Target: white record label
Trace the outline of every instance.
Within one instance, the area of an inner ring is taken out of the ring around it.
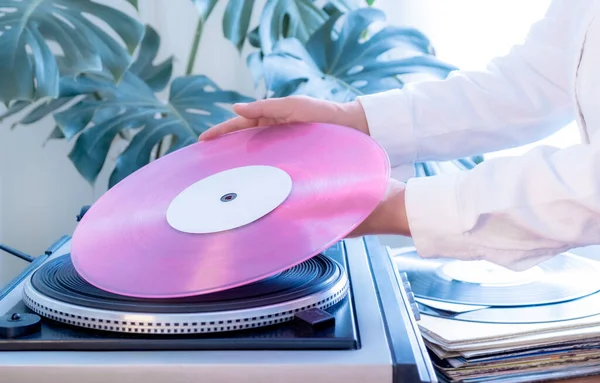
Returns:
[[[166,218],[170,226],[177,230],[188,233],[199,234],[213,233],[237,228],[250,223],[266,215],[282,203],[290,194],[292,187],[292,180],[288,173],[278,168],[270,166],[255,165],[236,168],[217,173],[192,184],[175,197],[167,210]]]

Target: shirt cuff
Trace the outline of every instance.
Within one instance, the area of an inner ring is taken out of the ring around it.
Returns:
[[[405,207],[413,244],[418,255],[423,259],[442,258],[449,258],[465,261],[484,260],[514,271],[524,271],[556,255],[560,250],[546,249],[521,251],[494,247],[493,242],[498,238],[494,233],[495,228],[480,228],[476,230],[468,227],[465,222],[474,220],[464,216],[460,213],[470,210],[462,200],[460,191],[462,178],[467,176],[468,172],[459,172],[455,173],[444,173],[435,176],[409,179],[406,184],[405,193]]]
[[[357,99],[361,104],[365,112],[367,122],[370,136],[382,146],[386,152],[390,160],[391,166],[395,166],[415,162],[417,157],[416,144],[416,138],[413,125],[407,96],[400,89],[396,89],[369,95],[359,96]]]
[[[432,258],[449,257],[461,259],[470,259],[472,255],[465,237],[464,225],[461,219],[461,209],[457,192],[457,189],[462,173],[443,173],[435,176],[415,178],[409,180],[406,185],[405,194],[405,207],[412,239],[417,252],[421,258]]]

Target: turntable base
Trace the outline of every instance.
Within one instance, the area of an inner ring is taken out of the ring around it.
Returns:
[[[324,382],[437,382],[436,377],[420,335],[409,297],[387,252],[374,238],[343,240],[322,254],[341,266],[348,278],[348,292],[341,301],[315,312],[331,320],[313,323],[300,312],[293,319],[271,325],[240,330],[190,334],[135,334],[89,328],[54,320],[41,315],[39,328],[35,324],[18,336],[0,335],[0,382],[39,383],[112,382],[176,383],[207,382]],[[34,280],[33,275],[44,266],[70,253],[70,238],[65,236],[34,261],[21,275],[0,291],[0,317],[35,315],[23,302],[28,283]]]

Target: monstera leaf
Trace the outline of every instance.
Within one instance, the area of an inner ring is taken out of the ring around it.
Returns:
[[[137,10],[139,5],[138,4],[138,0],[126,0]]]
[[[223,20],[223,35],[234,44],[239,51],[241,51],[247,36],[251,16],[255,1],[253,0],[247,0],[240,2],[232,0],[228,3]]]
[[[260,47],[267,52],[270,52],[273,46],[280,38],[295,37],[302,41],[306,41],[314,31],[324,24],[332,10],[341,11],[348,11],[359,7],[360,0],[328,0],[322,9],[318,5],[319,1],[313,0],[266,0],[260,15],[258,26],[249,32],[250,21],[255,8],[255,0],[228,0],[222,22],[223,35],[230,40],[240,52],[247,38],[254,47]],[[218,0],[191,0],[198,10],[200,17],[200,23],[204,23],[210,16]]]
[[[293,37],[305,43],[313,33],[326,22],[330,15],[360,8],[361,4],[364,0],[328,0],[321,9],[317,4],[317,0],[267,0],[261,12],[258,26],[249,31],[250,22],[255,6],[255,0],[240,1],[228,0],[222,22],[223,34],[229,40],[241,51],[247,38],[251,46],[260,49],[247,56],[247,63],[255,80],[256,86],[262,77],[262,61],[265,54],[271,52],[274,46],[280,39]],[[218,0],[192,0],[198,11],[200,16],[187,67],[187,72],[191,74],[197,52],[203,25],[212,13]]]
[[[0,118],[0,123],[5,119],[23,111],[30,106],[34,106],[32,110],[28,111],[21,119],[13,123],[13,127],[20,125],[29,125],[37,122],[61,108],[79,98],[97,100],[96,90],[105,88],[111,80],[110,73],[104,76],[100,76],[101,82],[86,80],[74,81],[72,76],[63,76],[60,81],[60,90],[57,98],[46,99],[39,101],[17,101],[11,104],[7,111]],[[167,85],[171,77],[174,58],[170,57],[161,62],[154,64],[160,44],[160,37],[152,27],[146,26],[144,37],[135,61],[130,66],[129,71],[139,77],[155,92],[162,91]],[[50,139],[64,138],[62,130],[57,127],[50,135]],[[113,78],[112,82],[117,82]]]
[[[414,74],[428,74],[443,78],[455,68],[437,59],[432,53],[432,49],[427,38],[415,29],[394,27],[385,27],[364,41],[361,36],[373,22],[385,20],[382,11],[370,8],[361,8],[350,12],[346,15],[338,14],[333,16],[309,38],[306,44],[295,38],[288,38],[279,41],[271,54],[264,56],[261,71],[267,87],[273,96],[284,96],[294,94],[302,94],[324,99],[339,101],[351,100],[360,95],[378,92],[403,86],[399,80],[403,75]],[[382,57],[399,47],[404,47],[411,55],[407,57],[386,59]],[[341,16],[345,18],[339,33],[334,33],[334,26]]]
[[[248,36],[250,44],[260,49],[249,54],[246,61],[257,86],[262,77],[264,55],[271,53],[280,39],[295,38],[301,43],[306,43],[312,34],[325,24],[330,15],[346,12],[359,8],[357,0],[332,0],[326,3],[322,9],[317,7],[314,0],[268,0],[264,7],[258,25]]]
[[[138,46],[144,35],[144,26],[133,18],[113,8],[88,0],[0,0],[0,101],[6,104],[14,100],[35,100],[46,97],[53,98],[59,96],[59,84],[61,75],[66,74],[76,75],[80,73],[94,71],[108,71],[118,80],[131,64],[131,54]],[[115,40],[110,35],[88,19],[90,15],[105,22],[122,41]],[[56,43],[61,51],[52,50],[51,43]]]
[[[51,138],[63,138],[76,141],[69,156],[76,168],[85,179],[93,184],[104,166],[111,147],[119,136],[129,137],[126,148],[120,155],[109,181],[110,187],[134,171],[147,164],[156,156],[152,154],[157,144],[165,138],[170,138],[167,153],[197,141],[198,135],[209,127],[230,117],[232,113],[223,104],[252,100],[234,92],[222,91],[206,76],[188,76],[176,78],[171,82],[169,100],[165,102],[154,95],[169,84],[172,72],[172,57],[154,65],[161,39],[152,28],[148,27],[136,59],[118,82],[109,72],[83,74],[77,77],[63,76],[60,81],[60,92],[58,98],[37,103],[17,124],[33,123],[52,113],[58,128],[51,134]],[[32,103],[26,101],[13,104],[4,117],[16,114]],[[62,107],[70,103],[68,107],[57,112]]]
[[[64,135],[68,140],[77,135],[77,139],[69,157],[83,177],[93,183],[104,165],[107,156],[117,134],[124,130],[137,131],[125,150],[119,157],[109,182],[111,187],[128,175],[151,161],[151,155],[156,145],[167,137],[173,139],[169,151],[175,150],[197,141],[198,135],[209,127],[232,116],[232,112],[220,105],[251,100],[234,92],[220,90],[213,82],[204,76],[188,76],[177,78],[171,84],[169,99],[167,103],[156,98],[152,89],[141,79],[131,72],[127,72],[117,86],[110,81],[88,78],[78,78],[74,86],[86,87],[93,82],[97,92],[100,96],[99,100],[88,98],[61,112],[55,114],[55,118]]]
[[[258,31],[260,40],[261,48],[264,54],[269,54],[277,42],[283,38],[295,38],[302,42],[306,42],[312,34],[327,21],[328,15],[326,11],[316,6],[313,0],[267,0],[262,12]]]

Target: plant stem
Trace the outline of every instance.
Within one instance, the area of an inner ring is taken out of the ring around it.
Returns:
[[[200,17],[197,24],[194,36],[194,40],[193,40],[190,53],[187,64],[186,75],[190,75],[193,71],[194,66],[202,34],[205,20],[201,17]]]

